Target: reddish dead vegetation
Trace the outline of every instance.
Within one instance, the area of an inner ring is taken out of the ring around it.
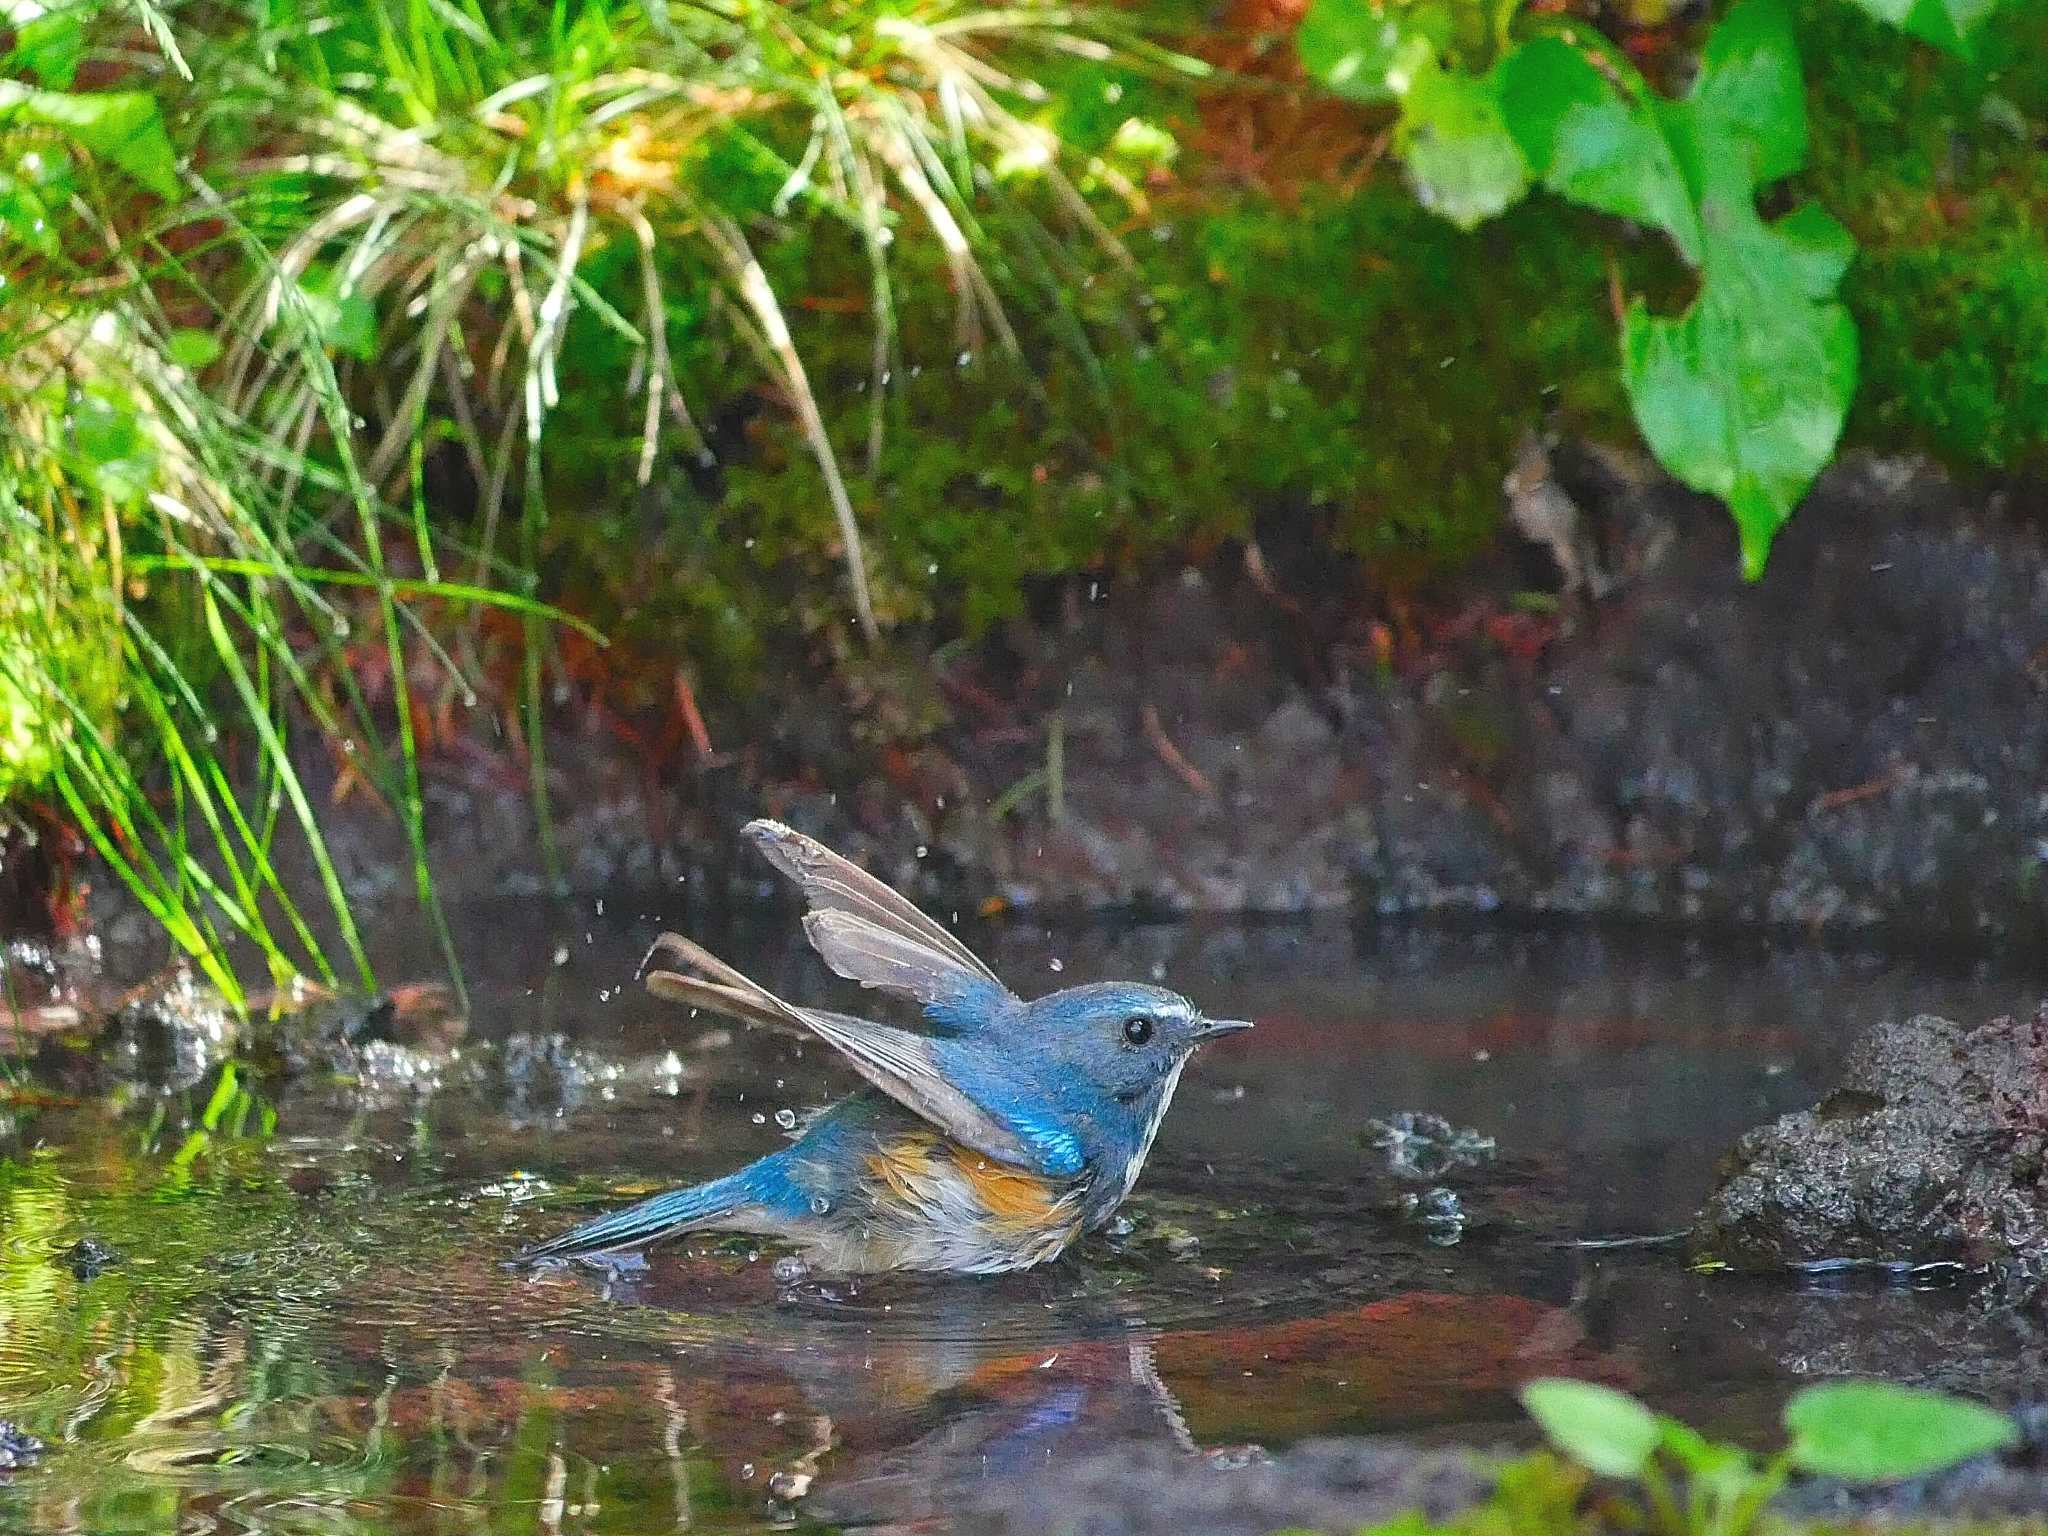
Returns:
[[[18,826],[0,820],[0,938],[74,934],[83,928],[91,867],[86,861],[87,844],[58,805],[44,800],[26,799],[12,809]]]
[[[1183,183],[1183,195],[1199,199],[1219,190],[1202,184],[1212,178],[1289,201],[1310,184],[1334,184],[1355,190],[1381,160],[1390,139],[1385,112],[1373,116],[1317,90],[1304,77],[1291,39],[1308,7],[1308,0],[1232,0],[1220,26],[1194,50],[1241,82],[1206,93],[1188,139],[1192,162],[1203,169],[1196,180]]]

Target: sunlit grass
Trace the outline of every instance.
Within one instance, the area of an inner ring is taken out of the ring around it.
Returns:
[[[440,928],[422,816],[419,681],[473,704],[474,653],[452,615],[495,605],[522,629],[521,714],[544,853],[554,863],[541,732],[550,609],[540,596],[551,487],[549,427],[589,326],[633,358],[625,377],[607,379],[643,486],[672,458],[708,459],[674,341],[686,331],[723,327],[790,412],[822,478],[854,620],[871,639],[879,628],[862,531],[787,294],[768,278],[759,243],[815,222],[848,230],[867,260],[872,338],[865,449],[874,464],[902,365],[895,253],[911,239],[940,254],[960,356],[1019,350],[1013,303],[1060,308],[1063,241],[1121,258],[1118,243],[1071,175],[1030,64],[1057,55],[1193,70],[1108,16],[1058,6],[798,0],[483,5],[477,0],[377,0],[365,5],[76,7],[71,41],[20,33],[10,67],[39,78],[41,120],[0,116],[0,218],[29,233],[0,313],[0,524],[19,557],[0,579],[0,797],[39,790],[60,802],[104,862],[226,994],[241,996],[227,948],[249,944],[273,976],[371,981],[367,955],[305,771],[314,744],[391,805],[408,832],[417,901]],[[437,504],[426,489],[429,448],[458,453],[474,487],[473,505]],[[67,130],[65,100],[105,108],[125,92],[120,132]],[[317,891],[296,891],[281,870],[284,836],[308,850]],[[81,57],[124,90],[66,95]],[[381,653],[379,693],[357,682],[365,645]]]

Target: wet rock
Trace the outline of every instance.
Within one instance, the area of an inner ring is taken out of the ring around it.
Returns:
[[[644,1055],[621,1055],[575,1044],[564,1035],[518,1033],[505,1038],[492,1063],[485,1059],[483,1069],[493,1092],[501,1096],[507,1115],[517,1123],[539,1123],[558,1118],[594,1102],[611,1102],[624,1093],[674,1095],[695,1075],[674,1051]]]
[[[87,1236],[80,1239],[65,1252],[62,1260],[79,1282],[86,1282],[121,1262],[121,1255],[95,1238]]]
[[[433,983],[403,986],[377,994],[334,993],[306,985],[294,996],[282,1000],[271,1027],[272,1038],[287,1072],[293,1075],[314,1071],[357,1075],[367,1083],[388,1087],[428,1086],[467,1032],[468,1020],[449,987]]]
[[[993,1480],[969,1493],[964,1523],[974,1529],[1005,1533],[1067,1532],[1074,1536],[1176,1536],[1191,1531],[1210,1536],[1264,1536],[1277,1529],[1351,1534],[1413,1510],[1440,1522],[1484,1499],[1490,1487],[1480,1460],[1466,1452],[1425,1450],[1393,1441],[1344,1439],[1307,1442],[1276,1455],[1217,1453],[1197,1459],[1158,1445],[1134,1445],[1075,1460],[1057,1459],[1021,1478]]]
[[[189,969],[180,965],[132,989],[116,1006],[109,1021],[105,1059],[117,1075],[152,1090],[175,1092],[195,1086],[230,1052],[237,1039],[237,1023],[222,997]]]
[[[1972,1031],[1931,1015],[1879,1026],[1853,1048],[1836,1089],[1813,1108],[1786,1116],[1741,1138],[1695,1229],[1699,1252],[1747,1269],[1769,1269],[1821,1260],[1866,1260],[1906,1264],[1951,1262],[2040,1276],[2048,1260],[2048,1005],[2029,1019],[2000,1018]]]
[[[7,1472],[29,1465],[39,1458],[45,1446],[39,1439],[22,1431],[10,1421],[0,1420],[0,1472]]]
[[[304,1006],[282,1014],[275,1022],[276,1042],[286,1071],[294,1076],[313,1071],[350,1072],[358,1070],[363,1049],[375,1043],[391,1041],[395,1005],[385,995],[324,994],[309,1000]]]

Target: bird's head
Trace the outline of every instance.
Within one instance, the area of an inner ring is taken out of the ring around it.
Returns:
[[[1188,1057],[1206,1041],[1251,1028],[1249,1021],[1207,1019],[1187,998],[1164,988],[1134,983],[1104,982],[1059,991],[1028,1004],[1018,1038],[1032,1041],[1039,1061],[1148,1120],[1160,1108]]]

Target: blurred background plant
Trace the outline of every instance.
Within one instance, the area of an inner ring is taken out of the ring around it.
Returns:
[[[524,765],[549,861],[544,718],[587,688],[627,715],[688,685],[736,699],[773,654],[853,671],[894,626],[938,642],[1019,614],[1035,584],[1248,538],[1341,555],[1381,590],[1442,584],[1492,541],[1514,447],[1532,425],[1645,441],[1676,475],[1729,501],[1750,568],[1839,440],[1925,447],[1966,471],[2031,472],[2048,463],[2042,125],[2048,114],[2048,8],[1747,1],[1716,17],[1670,6],[1335,0],[1241,0],[1221,13],[1170,0],[1095,10],[934,0],[527,0],[180,6],[0,0],[0,813],[22,830],[66,821],[232,996],[231,942],[248,944],[275,978],[365,971],[350,915],[351,876],[321,836],[324,803],[360,791],[388,800],[410,838],[415,895],[434,914],[422,788],[438,753],[478,742]],[[311,884],[286,872],[285,844],[310,853]]]

